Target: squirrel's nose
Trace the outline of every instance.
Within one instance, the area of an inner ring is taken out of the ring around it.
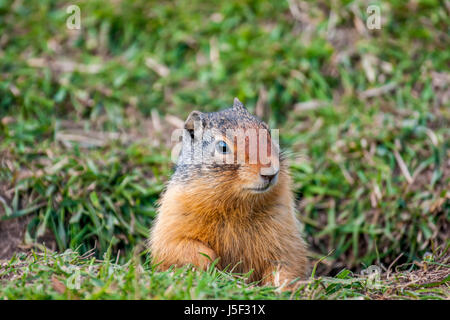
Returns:
[[[261,177],[268,182],[269,182],[269,183],[274,181],[278,175],[278,171],[272,174],[261,174]]]

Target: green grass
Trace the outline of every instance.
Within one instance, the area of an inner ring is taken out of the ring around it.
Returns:
[[[162,272],[156,272],[146,258],[146,252],[134,251],[134,257],[123,264],[118,264],[108,252],[102,260],[97,259],[89,253],[82,256],[71,250],[58,254],[45,252],[41,253],[19,254],[0,266],[0,296],[4,299],[182,299],[358,299],[448,299],[450,295],[448,267],[448,258],[442,264],[442,260],[447,252],[443,251],[430,257],[420,263],[417,271],[398,271],[392,275],[381,274],[379,278],[355,274],[345,268],[335,277],[317,277],[313,274],[310,279],[295,282],[295,286],[289,290],[247,282],[249,274],[236,274],[226,271],[220,271],[212,266],[206,271],[199,271],[189,266]]]
[[[450,212],[450,151],[449,8],[440,1],[378,1],[382,14],[381,30],[365,29],[366,5],[355,1],[298,1],[299,17],[289,1],[114,1],[76,1],[81,9],[81,31],[66,29],[66,7],[73,2],[54,1],[24,2],[2,0],[0,5],[0,220],[28,217],[24,243],[30,248],[45,237],[47,245],[58,251],[77,250],[72,254],[24,257],[11,260],[24,275],[43,278],[28,288],[29,277],[23,278],[23,293],[13,288],[20,278],[15,279],[0,294],[6,297],[65,297],[94,298],[94,290],[103,290],[99,298],[113,297],[196,298],[289,298],[270,289],[245,285],[214,269],[207,273],[178,269],[178,281],[167,294],[170,276],[152,271],[147,261],[132,262],[134,249],[143,245],[156,212],[156,202],[171,172],[169,132],[175,128],[173,119],[183,120],[194,109],[210,111],[228,107],[236,96],[274,128],[280,128],[281,142],[290,155],[299,215],[318,276],[342,274],[342,269],[357,273],[373,264],[387,270],[390,264],[421,263],[426,253],[449,244]],[[344,286],[338,278],[314,281],[293,297],[328,298],[363,297],[377,297],[357,288],[352,275]],[[41,289],[52,285],[52,273],[64,283],[66,274],[53,266],[59,263],[86,268],[90,262],[101,272],[89,279],[82,291],[46,294]],[[89,252],[102,261],[109,248],[116,263],[79,258]],[[106,269],[115,267],[124,278],[109,279]],[[334,295],[321,286],[339,288]],[[160,283],[160,288],[148,287],[148,283]],[[130,271],[142,265],[143,272]],[[190,280],[181,280],[184,272]]]

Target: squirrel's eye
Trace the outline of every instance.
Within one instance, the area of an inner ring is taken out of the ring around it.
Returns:
[[[216,145],[216,149],[219,153],[226,154],[230,152],[230,150],[227,144],[223,141],[219,141]]]

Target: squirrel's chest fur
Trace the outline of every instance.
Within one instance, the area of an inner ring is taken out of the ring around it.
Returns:
[[[301,241],[297,223],[295,217],[291,193],[286,190],[280,190],[272,199],[251,203],[232,205],[228,202],[215,202],[204,195],[194,191],[189,193],[185,191],[181,192],[175,188],[169,188],[162,199],[157,222],[154,230],[163,238],[169,241],[186,238],[200,241],[214,250],[219,258],[219,265],[223,268],[228,266],[238,272],[246,272],[253,269],[256,276],[270,264],[279,263],[291,252],[296,250]]]

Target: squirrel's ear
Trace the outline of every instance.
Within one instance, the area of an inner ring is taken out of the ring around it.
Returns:
[[[189,131],[190,134],[193,138],[194,134],[195,124],[196,122],[198,127],[200,125],[202,128],[204,125],[204,115],[202,112],[194,110],[189,115],[186,121],[185,120],[184,128]]]
[[[233,104],[233,108],[236,109],[246,110],[246,109],[240,100],[236,97],[235,96]]]

